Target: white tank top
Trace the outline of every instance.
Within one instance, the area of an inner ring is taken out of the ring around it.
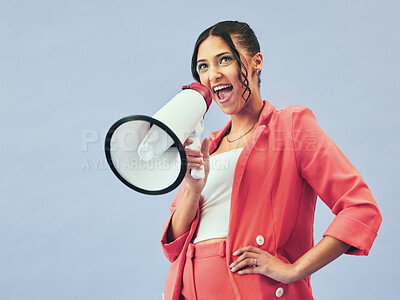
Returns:
[[[210,170],[205,187],[202,192],[202,199],[200,203],[200,216],[198,228],[194,238],[193,243],[215,238],[223,238],[227,237],[229,221],[232,188],[236,164],[241,152],[243,148],[239,148],[233,150],[212,156],[209,161],[210,163]]]

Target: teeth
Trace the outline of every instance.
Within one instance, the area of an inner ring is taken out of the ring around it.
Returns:
[[[221,85],[219,86],[218,86],[214,88],[214,92],[216,92],[229,87],[232,85]]]

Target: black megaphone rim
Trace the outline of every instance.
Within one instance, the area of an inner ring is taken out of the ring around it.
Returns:
[[[185,176],[187,168],[187,160],[184,146],[182,144],[179,139],[173,131],[167,126],[163,123],[158,120],[148,116],[142,115],[134,115],[125,117],[119,120],[113,124],[107,133],[105,141],[105,151],[106,159],[111,169],[120,181],[122,181],[125,185],[134,190],[141,193],[151,195],[160,195],[165,194],[173,190],[178,187],[183,180]],[[154,124],[158,126],[162,129],[169,134],[169,136],[173,139],[174,143],[171,147],[177,147],[180,155],[181,161],[181,169],[179,175],[173,183],[167,187],[159,190],[154,190],[150,191],[139,187],[129,182],[121,176],[113,162],[111,156],[111,139],[116,129],[120,126],[128,122],[137,120],[138,121],[147,121],[152,125]]]

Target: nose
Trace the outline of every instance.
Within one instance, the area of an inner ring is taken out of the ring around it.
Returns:
[[[216,82],[217,80],[221,78],[221,74],[220,70],[218,66],[212,66],[211,68],[210,66],[209,73],[209,81],[212,82]]]

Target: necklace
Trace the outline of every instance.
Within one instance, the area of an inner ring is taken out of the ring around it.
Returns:
[[[249,133],[254,127],[257,122],[257,120],[248,131],[237,138],[233,140],[229,140],[228,135],[226,136],[226,140],[230,143],[234,142],[240,139]]]

